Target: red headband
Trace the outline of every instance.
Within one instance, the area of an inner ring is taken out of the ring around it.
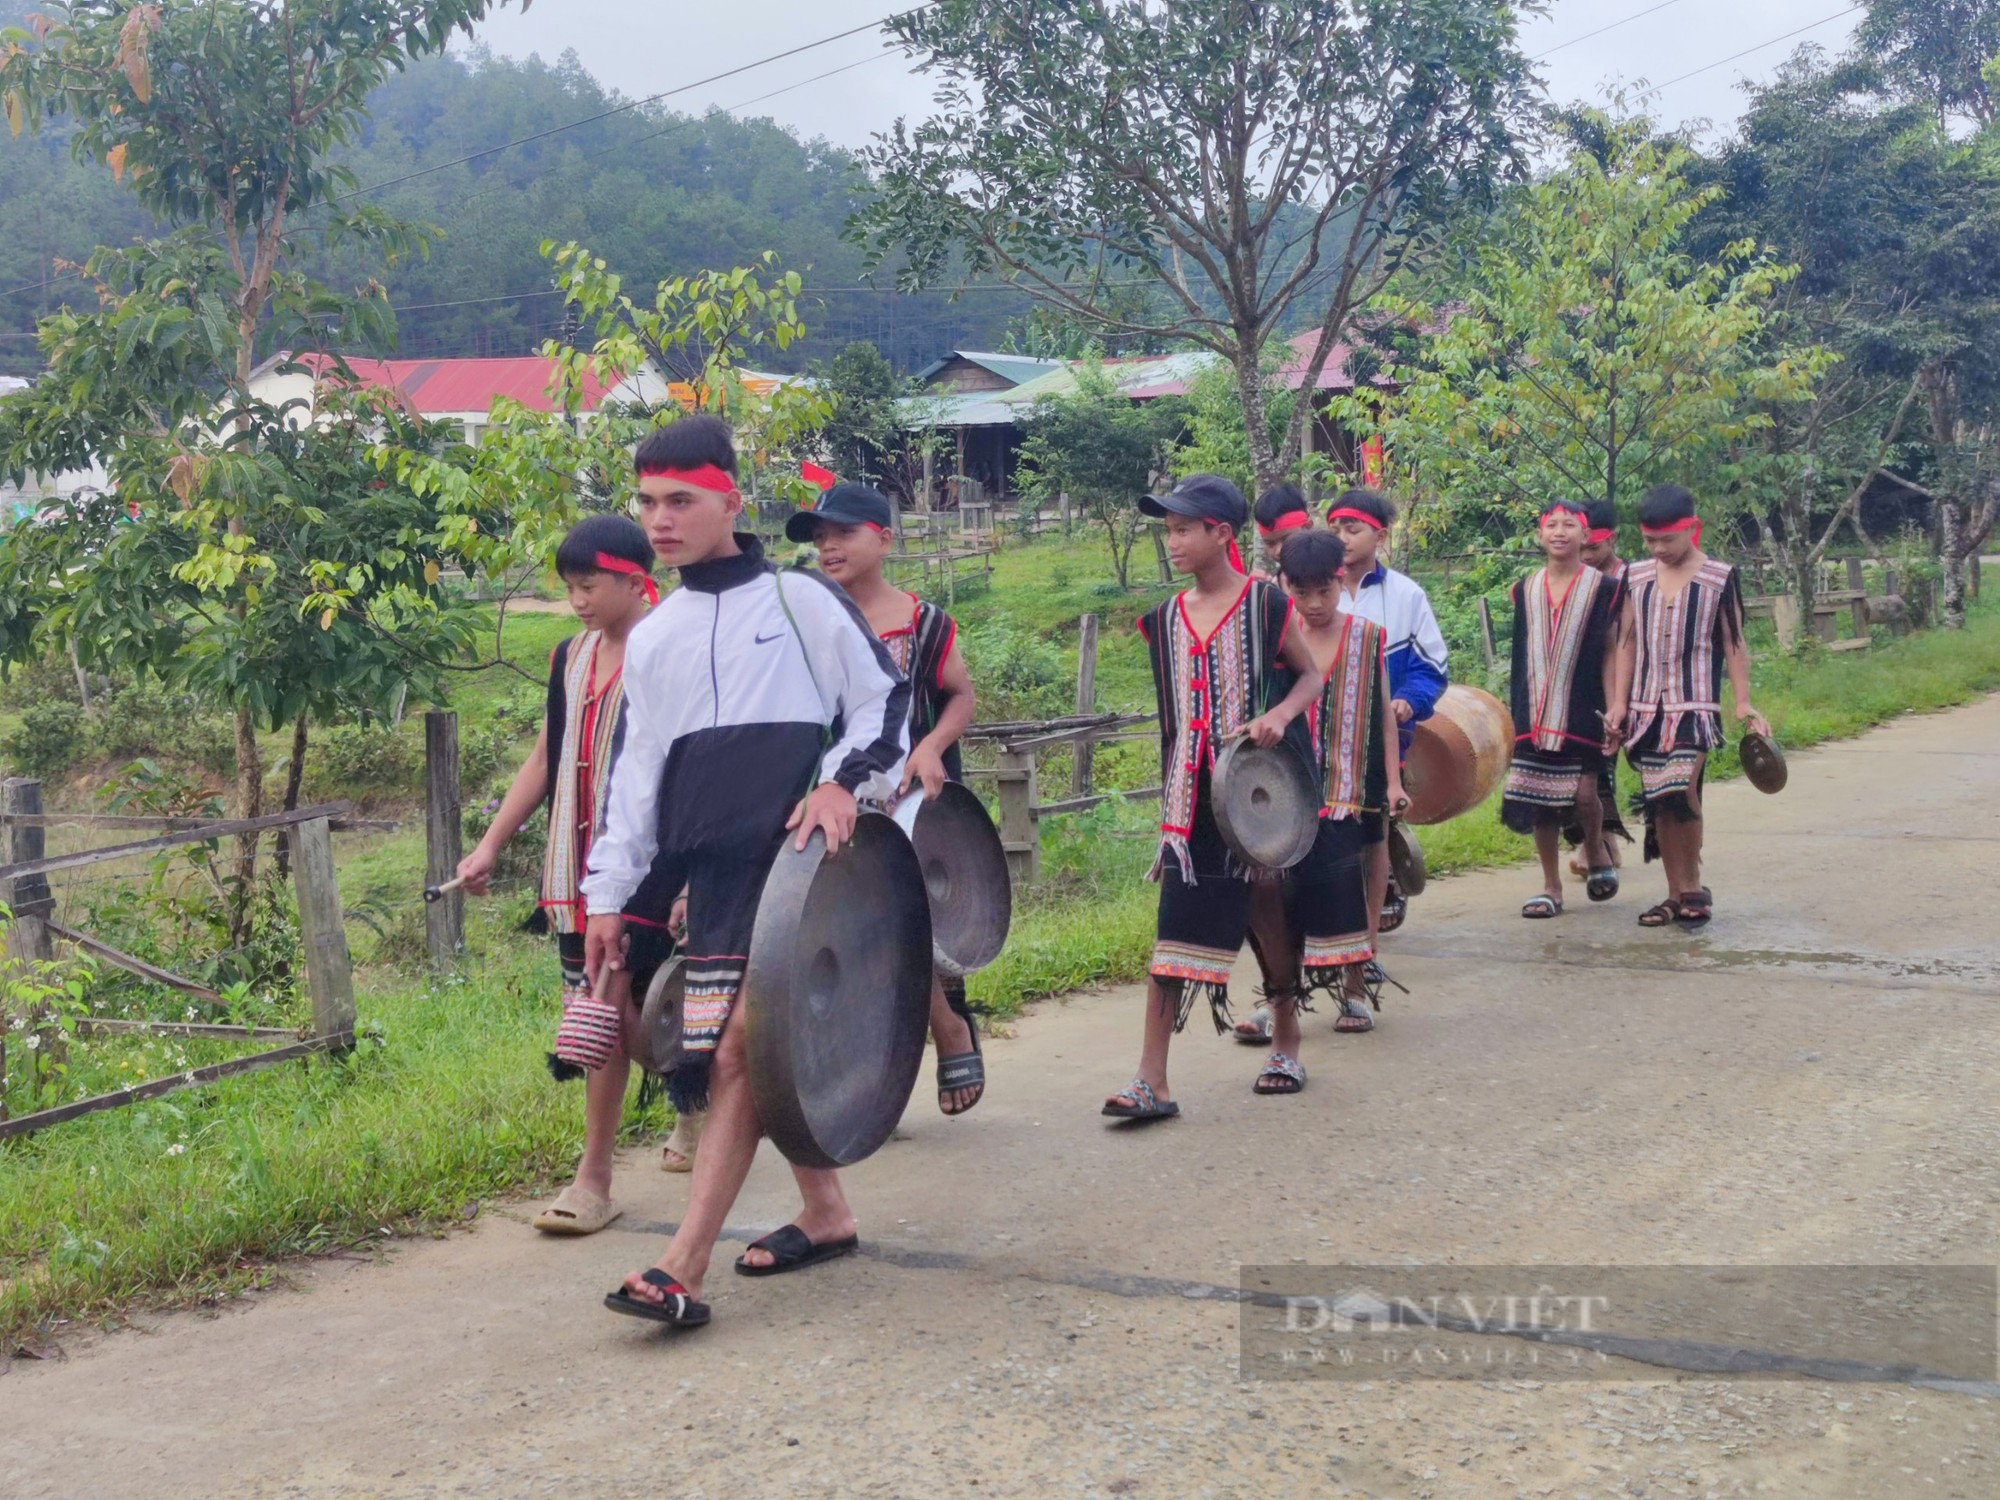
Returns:
[[[1267,527],[1261,524],[1257,528],[1261,537],[1268,539],[1293,530],[1308,528],[1313,524],[1308,512],[1285,512],[1277,521]]]
[[[1227,550],[1228,559],[1233,570],[1241,574],[1247,574],[1247,569],[1244,564],[1237,540],[1232,530],[1228,537]]]
[[[1538,529],[1545,526],[1552,517],[1559,514],[1566,514],[1577,518],[1588,530],[1587,512],[1581,507],[1564,504],[1555,504],[1541,514],[1538,520]]]
[[[663,477],[709,491],[727,493],[737,488],[736,478],[713,464],[704,464],[694,468],[678,468],[663,466],[641,469],[641,475],[647,477]]]
[[[1609,543],[1615,540],[1616,533],[1614,528],[1591,529],[1587,535],[1587,542],[1593,544]]]
[[[647,570],[630,560],[600,551],[595,555],[595,564],[601,571],[637,576],[642,579],[642,586],[650,606],[658,603],[659,596],[656,583]]]
[[[1702,524],[1698,517],[1692,516],[1666,526],[1647,526],[1641,523],[1641,531],[1643,536],[1662,536],[1692,531],[1693,535],[1693,545],[1699,549],[1701,540]]]
[[[1329,510],[1327,517],[1328,524],[1343,519],[1351,519],[1363,522],[1378,530],[1386,530],[1386,524],[1377,517],[1350,507]]]

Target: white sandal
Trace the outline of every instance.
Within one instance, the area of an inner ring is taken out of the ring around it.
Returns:
[[[572,1182],[533,1222],[534,1228],[548,1234],[562,1236],[585,1236],[602,1230],[622,1215],[624,1209],[607,1197],[600,1197]]]
[[[678,1113],[674,1129],[662,1146],[661,1169],[669,1173],[691,1173],[695,1155],[707,1117],[706,1111]]]

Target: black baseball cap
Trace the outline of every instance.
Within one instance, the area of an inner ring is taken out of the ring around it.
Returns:
[[[1192,474],[1181,479],[1168,495],[1141,497],[1137,507],[1146,515],[1156,517],[1175,515],[1195,518],[1236,528],[1241,527],[1249,517],[1249,507],[1238,487],[1225,477],[1212,474]]]
[[[812,509],[796,511],[786,521],[785,534],[792,542],[805,543],[813,541],[818,523],[823,520],[843,525],[872,525],[886,532],[893,530],[893,510],[889,500],[873,487],[854,482],[843,482],[825,491]]]

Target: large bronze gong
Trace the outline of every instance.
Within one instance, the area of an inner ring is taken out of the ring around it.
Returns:
[[[1011,924],[1011,883],[1004,848],[983,803],[971,789],[957,782],[946,782],[936,797],[926,797],[915,787],[896,808],[894,818],[910,838],[920,864],[931,915],[934,965],[941,974],[959,978],[984,968],[1001,953]]]
[[[1314,845],[1321,803],[1312,772],[1297,751],[1285,741],[1266,748],[1243,736],[1231,740],[1216,757],[1211,781],[1215,820],[1225,842],[1246,865],[1265,870],[1285,870],[1299,863]]]
[[[932,927],[922,872],[910,841],[886,815],[864,811],[849,842],[830,860],[818,833],[800,853],[788,837],[765,883],[751,941],[742,1005],[752,1091],[764,1129],[790,1162],[806,1167],[837,1168],[865,1159],[887,1140],[907,1105],[917,1078],[926,1038],[932,979]]]

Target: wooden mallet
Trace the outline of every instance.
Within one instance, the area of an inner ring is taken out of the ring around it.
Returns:
[[[434,903],[442,899],[447,894],[458,890],[465,884],[465,877],[457,876],[439,885],[424,888],[423,896],[426,903]]]

